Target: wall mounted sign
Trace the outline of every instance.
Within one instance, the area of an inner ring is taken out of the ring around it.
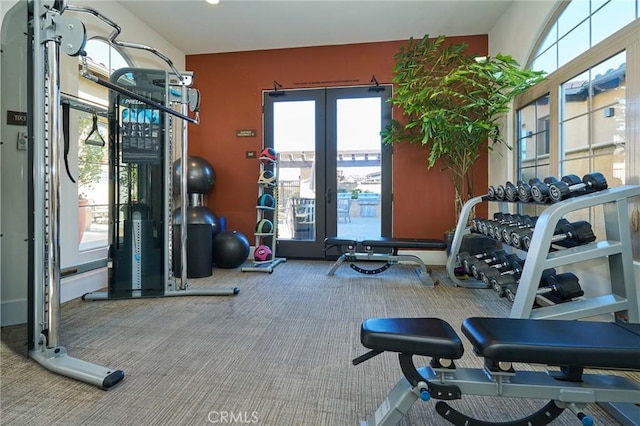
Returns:
[[[254,129],[243,129],[241,130],[237,130],[236,133],[236,137],[240,138],[243,137],[256,137],[256,130]]]
[[[25,112],[7,111],[7,124],[10,125],[26,126],[27,124],[27,113]]]

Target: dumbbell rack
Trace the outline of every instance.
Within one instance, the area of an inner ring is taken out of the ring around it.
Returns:
[[[640,322],[640,303],[634,273],[628,205],[628,198],[640,196],[640,185],[626,185],[572,198],[555,204],[551,204],[540,214],[535,226],[531,242],[511,311],[510,318],[577,319],[626,311],[627,321],[634,323]],[[533,308],[543,270],[607,256],[610,281],[610,293],[592,298],[584,298],[555,305]],[[592,243],[550,252],[554,231],[560,219],[572,211],[602,205],[604,213],[605,239],[600,239]],[[486,201],[499,202],[501,210],[506,212],[509,202],[489,200],[485,197],[474,197],[463,206],[452,244],[451,251],[446,267],[449,278],[458,286],[465,287],[486,288],[486,285],[461,281],[455,276],[456,257],[460,249],[464,235],[471,232],[465,227],[475,205]],[[519,249],[505,245],[507,251]]]
[[[272,231],[268,233],[255,233],[255,248],[265,243],[264,239],[268,240],[267,245],[271,248],[272,256],[270,260],[264,261],[258,261],[254,260],[251,266],[246,266],[241,268],[241,272],[261,272],[272,273],[275,267],[279,264],[286,261],[286,258],[277,258],[276,255],[279,197],[278,190],[279,168],[279,153],[274,160],[264,157],[260,157],[260,176],[264,170],[270,170],[274,173],[275,179],[271,184],[266,184],[258,181],[258,199],[265,193],[270,193],[273,197],[275,201],[275,208],[256,205],[257,217],[256,224],[262,219],[267,218],[267,215],[271,216],[273,227]]]

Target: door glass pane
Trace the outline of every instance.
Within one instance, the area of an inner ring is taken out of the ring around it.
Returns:
[[[280,163],[278,181],[278,216],[277,239],[315,240],[316,230],[315,212],[316,200],[315,173],[316,143],[315,139],[316,129],[316,102],[312,100],[306,101],[276,102],[273,106],[274,149],[280,154]]]
[[[337,198],[336,207],[338,236],[342,238],[364,239],[381,236],[381,140],[380,136],[381,126],[381,97],[367,98],[337,99],[337,126],[336,130],[337,150]]]

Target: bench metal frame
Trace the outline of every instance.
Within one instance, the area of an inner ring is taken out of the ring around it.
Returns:
[[[587,403],[623,403],[635,408],[636,412],[640,413],[640,409],[632,404],[640,402],[640,385],[623,377],[610,375],[584,374],[580,383],[564,381],[560,382],[551,376],[549,372],[520,371],[510,374],[495,373],[484,369],[463,368],[449,369],[426,367],[417,370],[423,380],[413,387],[405,377],[401,378],[371,417],[366,421],[361,422],[359,426],[389,426],[398,424],[411,407],[420,397],[421,390],[428,388],[428,382],[444,386],[457,386],[464,395],[495,396],[553,400],[560,409],[568,408],[574,412],[580,412]],[[444,402],[437,402],[436,410],[445,412],[450,409]]]
[[[417,264],[415,271],[421,283],[426,287],[433,287],[440,282],[430,275],[430,271],[422,260],[418,257],[414,255],[404,254],[398,254],[399,247],[392,248],[392,253],[374,253],[375,246],[369,245],[364,246],[365,252],[357,252],[358,241],[356,244],[351,244],[347,245],[347,251],[342,253],[327,273],[328,276],[333,276],[342,263],[346,261],[351,262],[350,267],[358,272],[365,274],[377,274],[383,272],[390,267],[399,262],[405,262]],[[374,269],[365,269],[353,264],[357,261],[370,261],[387,262],[384,266]]]

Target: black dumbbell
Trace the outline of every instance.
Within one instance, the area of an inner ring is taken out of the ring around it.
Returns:
[[[462,265],[465,269],[467,273],[472,274],[472,268],[475,263],[482,264],[495,263],[500,257],[505,255],[507,253],[503,250],[496,250],[492,252],[489,252],[486,256],[478,257],[475,256],[466,258],[462,261]]]
[[[523,181],[519,181],[517,188],[518,196],[519,201],[524,202],[529,202],[533,200],[531,193],[531,188],[534,184],[543,182],[538,178],[530,178],[528,183]]]
[[[553,244],[557,244],[569,247],[589,243],[595,241],[596,237],[590,223],[586,221],[578,221],[570,223],[565,219],[561,219],[558,223],[554,231],[551,242]],[[530,235],[525,235],[523,239],[526,251],[530,248],[532,234]]]
[[[527,218],[522,226],[515,228],[511,228],[508,236],[503,234],[503,240],[514,247],[524,249],[524,243],[521,238],[527,235],[531,235],[538,219],[538,216]]]
[[[492,229],[489,229],[489,236],[502,242],[502,230],[508,227],[513,226],[520,226],[523,222],[526,216],[514,215],[511,221],[498,223],[493,224]]]
[[[549,185],[550,185],[558,181],[555,177],[546,177],[541,183],[540,181],[536,182],[531,185],[531,196],[533,200],[540,203],[544,203],[548,200],[549,192]]]
[[[492,256],[497,253],[499,255],[505,253],[504,250],[490,250],[490,251],[473,254],[467,252],[463,252],[459,253],[456,257],[457,262],[466,269],[466,262],[472,259],[480,259]]]
[[[505,186],[503,185],[499,185],[493,189],[494,199],[495,200],[503,201],[505,199],[506,195]]]
[[[507,275],[519,276],[524,265],[524,261],[515,255],[511,255],[514,256],[510,258],[508,264],[501,264],[500,267],[487,268],[480,271],[480,279],[485,283],[487,287],[493,287],[499,294],[501,291],[497,288],[493,286],[492,280],[500,280],[500,277]]]
[[[486,197],[490,200],[496,200],[496,188],[492,185],[488,187],[488,191]]]
[[[497,292],[500,297],[506,296],[506,289],[510,286],[517,286],[520,281],[522,271],[524,267],[524,262],[518,264],[514,264],[514,268],[512,271],[508,271],[496,277],[489,278],[489,287],[493,288]],[[539,285],[542,285],[546,283],[546,278],[557,273],[554,268],[544,269],[542,273],[541,280]]]
[[[576,195],[584,195],[589,193],[607,189],[608,185],[606,179],[602,173],[596,172],[584,175],[582,179],[575,175],[570,175],[572,180],[562,180],[549,185],[549,198],[555,203]]]
[[[534,228],[538,217],[531,217],[527,215],[523,215],[517,223],[511,224],[507,226],[503,226],[499,227],[501,241],[502,241],[508,244],[512,244],[512,233],[520,229]]]
[[[500,240],[501,238],[500,231],[501,233],[501,227],[519,223],[522,221],[523,216],[516,214],[505,214],[502,220],[493,221],[486,223],[487,229],[485,234],[493,238]]]
[[[517,255],[513,254],[503,254],[490,261],[478,262],[474,262],[470,264],[471,270],[470,271],[474,278],[482,280],[482,273],[487,270],[498,270],[504,268],[508,268],[515,259],[519,259]]]
[[[491,220],[479,218],[475,218],[471,220],[471,229],[473,232],[482,233],[483,231],[483,223],[487,223],[491,222]],[[493,216],[493,221],[500,221],[505,220],[505,216],[508,216],[510,218],[511,215],[504,213],[500,212],[496,212]]]
[[[513,184],[513,183],[509,181],[505,183],[504,190],[504,197],[509,201],[516,201],[518,198],[518,189],[517,185],[521,183],[521,181],[518,181],[517,184]]]
[[[572,273],[564,273],[552,275],[546,278],[546,286],[542,287],[535,293],[538,295],[542,295],[549,294],[549,295],[564,301],[570,300],[584,295],[584,292],[579,282],[579,278]]]
[[[578,277],[571,273],[564,273],[560,274],[555,274],[545,277],[541,280],[542,286],[536,291],[536,295],[549,295],[562,301],[570,300],[574,298],[583,296],[584,292],[580,286]],[[505,294],[509,301],[513,302],[516,296],[518,285],[511,284],[505,290]]]
[[[512,220],[512,216],[510,214],[498,213],[493,215],[495,216],[493,220],[486,219],[482,219],[477,221],[477,227],[478,231],[484,235],[489,235],[490,231],[495,223],[509,222]]]
[[[530,227],[528,228],[522,228],[513,233],[511,237],[511,245],[515,247],[523,250],[527,250],[530,244],[534,231],[534,227]],[[570,224],[567,219],[560,219],[556,225],[556,227],[554,230],[554,234],[561,234]]]

